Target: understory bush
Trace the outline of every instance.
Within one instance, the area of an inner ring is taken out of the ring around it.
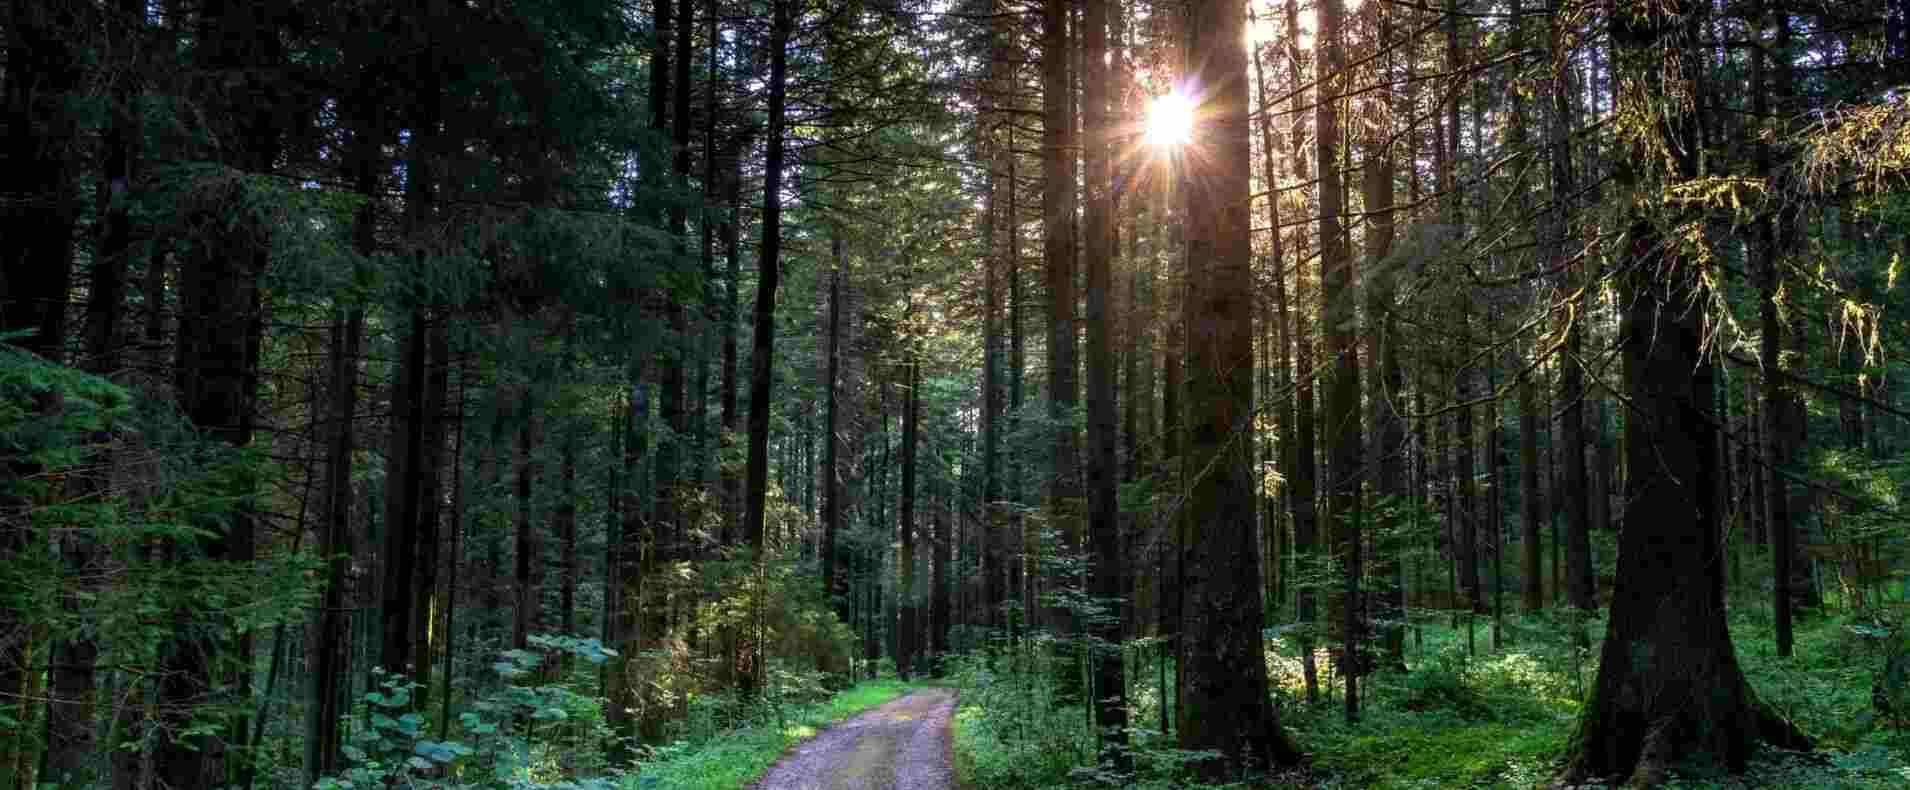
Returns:
[[[417,684],[380,670],[374,672],[379,688],[364,695],[357,727],[341,750],[351,765],[339,774],[320,778],[318,790],[383,787],[586,790],[608,790],[615,787],[615,774],[601,774],[603,766],[578,766],[570,754],[579,744],[601,743],[609,733],[603,726],[599,701],[563,680],[549,682],[544,663],[560,655],[576,656],[596,666],[617,655],[595,639],[536,635],[529,638],[535,650],[505,650],[493,667],[502,684],[463,707],[449,736],[442,740],[432,738],[429,714],[413,710]],[[583,773],[600,775],[580,779],[580,767]]]
[[[1470,653],[1464,623],[1454,629],[1446,615],[1415,618],[1405,657],[1407,671],[1381,671],[1363,679],[1361,720],[1348,724],[1343,716],[1343,685],[1318,645],[1320,701],[1305,704],[1299,658],[1289,634],[1279,631],[1268,641],[1271,686],[1285,726],[1310,758],[1304,777],[1286,776],[1245,787],[1410,788],[1486,787],[1527,788],[1551,783],[1569,746],[1584,695],[1595,675],[1604,620],[1551,612],[1506,619],[1503,650],[1491,651],[1486,620],[1480,619]],[[1183,768],[1196,754],[1181,751],[1160,725],[1161,705],[1171,703],[1172,665],[1158,659],[1154,642],[1141,640],[1128,649],[1130,738],[1136,773],[1112,778],[1094,766],[1095,738],[1084,707],[1052,705],[1053,656],[1037,642],[1002,652],[969,654],[950,659],[951,679],[963,689],[954,732],[955,769],[967,788],[1044,788],[1068,786],[1192,787]],[[1799,623],[1795,659],[1776,658],[1768,613],[1733,617],[1732,630],[1741,665],[1759,696],[1819,741],[1813,755],[1761,748],[1742,777],[1671,777],[1672,788],[1810,787],[1868,789],[1910,786],[1910,734],[1874,709],[1873,685],[1882,681],[1889,642],[1878,635],[1875,615],[1851,619],[1814,617]],[[1572,635],[1580,629],[1590,640],[1585,645]]]

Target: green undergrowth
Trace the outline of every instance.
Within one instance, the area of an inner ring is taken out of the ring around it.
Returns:
[[[1492,651],[1488,619],[1476,620],[1470,655],[1464,623],[1456,630],[1443,615],[1423,619],[1407,642],[1407,671],[1380,672],[1363,680],[1362,719],[1349,725],[1343,718],[1343,687],[1320,656],[1321,701],[1307,705],[1298,653],[1277,629],[1270,631],[1269,671],[1284,724],[1311,761],[1300,785],[1331,788],[1526,788],[1550,784],[1569,744],[1585,689],[1593,680],[1602,619],[1585,624],[1593,644],[1582,650],[1571,643],[1569,623],[1541,616],[1509,620],[1502,650]],[[1818,741],[1816,753],[1804,755],[1763,748],[1741,777],[1673,777],[1669,786],[1679,788],[1809,787],[1862,789],[1910,787],[1910,721],[1881,715],[1872,709],[1872,684],[1883,663],[1881,647],[1850,619],[1815,617],[1799,623],[1794,659],[1776,658],[1768,613],[1735,614],[1731,626],[1741,665],[1758,695]],[[1195,787],[1180,770],[1189,756],[1160,735],[1160,671],[1155,652],[1143,645],[1128,652],[1136,773],[1122,777],[1107,776],[1092,767],[1095,744],[1082,707],[1048,705],[1052,675],[1038,650],[1020,661],[965,659],[955,677],[964,690],[954,738],[957,776],[970,790],[1071,786]],[[1235,787],[1296,786],[1295,776],[1284,781],[1243,784]]]
[[[700,742],[682,742],[655,750],[650,760],[643,762],[638,772],[626,780],[625,787],[635,790],[739,790],[756,782],[790,747],[817,735],[829,726],[901,696],[920,686],[887,678],[858,684],[819,702],[762,707],[735,728]]]

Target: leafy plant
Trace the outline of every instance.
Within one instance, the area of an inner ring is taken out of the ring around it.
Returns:
[[[562,731],[548,725],[569,721],[577,708],[594,708],[596,703],[561,683],[530,685],[547,659],[563,652],[598,665],[618,655],[593,638],[535,635],[528,640],[543,651],[505,650],[492,667],[507,684],[469,705],[456,719],[464,739],[435,740],[428,737],[430,719],[414,709],[415,682],[374,668],[378,689],[363,696],[365,726],[357,729],[341,750],[353,766],[314,785],[319,790],[383,787],[521,789],[609,790],[618,786],[616,773],[587,779],[569,779],[548,759],[559,746],[548,738]]]

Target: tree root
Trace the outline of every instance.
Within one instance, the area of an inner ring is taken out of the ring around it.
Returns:
[[[1628,782],[1633,788],[1649,788],[1661,785],[1665,780],[1678,752],[1676,744],[1679,729],[1677,716],[1671,715],[1662,717],[1653,722],[1643,740],[1635,768]]]
[[[1809,751],[1815,748],[1814,740],[1804,733],[1792,722],[1784,717],[1773,708],[1759,700],[1747,689],[1757,720],[1757,730],[1760,737],[1765,743],[1781,748],[1796,751]]]

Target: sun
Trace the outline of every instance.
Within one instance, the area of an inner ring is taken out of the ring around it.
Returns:
[[[1171,92],[1153,99],[1147,114],[1145,136],[1150,144],[1158,146],[1176,146],[1188,144],[1192,140],[1194,107],[1189,99],[1177,92]]]

